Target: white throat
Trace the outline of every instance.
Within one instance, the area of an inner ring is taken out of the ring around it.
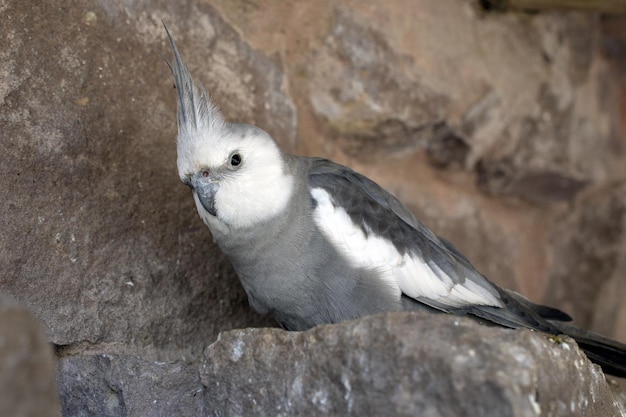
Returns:
[[[271,163],[262,169],[256,168],[254,177],[247,177],[245,181],[226,181],[221,185],[215,201],[219,220],[226,224],[230,229],[241,229],[253,227],[283,213],[292,197],[294,185],[293,177],[284,173],[282,167]]]

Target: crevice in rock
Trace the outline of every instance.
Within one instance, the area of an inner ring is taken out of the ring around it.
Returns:
[[[95,343],[88,341],[80,341],[67,344],[53,344],[55,354],[58,359],[81,355],[96,355],[105,354],[128,355],[132,355],[142,357],[150,356],[148,350],[146,350],[126,344],[117,342],[109,342]]]

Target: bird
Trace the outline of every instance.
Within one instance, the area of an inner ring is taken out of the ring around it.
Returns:
[[[191,189],[197,211],[219,248],[229,259],[247,295],[250,306],[260,314],[271,313],[283,329],[297,331],[388,311],[425,311],[471,317],[484,323],[515,329],[526,328],[552,335],[567,334],[575,340],[591,360],[600,365],[606,373],[626,378],[626,345],[570,324],[571,316],[557,309],[536,304],[514,291],[501,288],[481,274],[453,244],[433,233],[395,197],[369,178],[347,167],[323,158],[299,156],[283,152],[267,132],[253,125],[226,121],[201,84],[193,80],[168,29],[164,25],[174,59],[165,61],[172,73],[177,94],[177,166],[180,180]]]

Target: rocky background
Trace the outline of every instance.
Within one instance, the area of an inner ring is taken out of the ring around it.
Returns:
[[[194,77],[205,85],[228,119],[257,124],[269,132],[287,152],[329,157],[363,172],[397,195],[432,229],[454,243],[491,280],[572,314],[576,323],[626,343],[626,17],[614,11],[499,11],[488,1],[460,0],[329,1],[212,0],[166,1],[73,0],[64,2],[0,0],[0,293],[10,297],[0,307],[0,370],[14,376],[18,365],[34,380],[52,380],[54,359],[44,340],[54,343],[59,401],[46,389],[0,375],[0,382],[30,392],[29,401],[8,402],[6,415],[33,415],[25,405],[45,408],[50,415],[131,415],[274,414],[379,414],[390,400],[397,415],[534,415],[551,409],[554,415],[615,415],[604,378],[573,349],[566,358],[595,390],[592,405],[583,389],[567,390],[569,403],[559,403],[547,370],[569,377],[571,370],[558,360],[562,343],[547,344],[544,336],[483,328],[456,318],[439,318],[435,333],[420,317],[390,315],[319,329],[300,335],[270,329],[248,330],[219,335],[228,329],[273,326],[272,319],[254,314],[229,264],[197,216],[189,190],[178,181],[175,162],[176,104],[172,78],[159,53],[170,56],[162,21],[168,25]],[[493,357],[457,356],[451,345],[500,355],[504,345],[520,351],[498,368],[485,366]],[[454,378],[434,365],[457,361]],[[463,335],[484,332],[493,344]],[[481,397],[495,401],[455,408]],[[421,345],[425,331],[438,349]],[[437,409],[441,397],[457,401]],[[321,379],[337,389],[320,390]],[[27,344],[3,345],[7,339]],[[422,388],[433,387],[427,399]],[[374,389],[381,397],[364,395]]]

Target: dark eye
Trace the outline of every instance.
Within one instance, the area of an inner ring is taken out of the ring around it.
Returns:
[[[239,153],[235,153],[231,155],[230,160],[230,164],[232,167],[236,167],[240,165],[242,161],[242,158],[240,154]]]

